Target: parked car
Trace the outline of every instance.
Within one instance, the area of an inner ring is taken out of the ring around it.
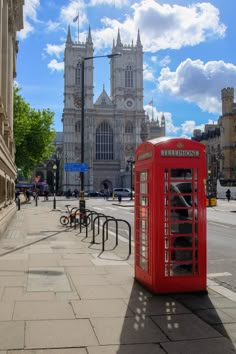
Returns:
[[[118,197],[119,194],[122,197],[131,197],[131,193],[132,193],[130,188],[114,188],[113,191],[114,197]],[[134,191],[133,194],[134,196]]]
[[[99,192],[95,190],[90,190],[92,191],[88,191],[88,196],[91,197],[96,197],[101,196],[100,192]]]

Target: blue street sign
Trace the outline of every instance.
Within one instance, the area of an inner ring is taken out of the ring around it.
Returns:
[[[85,163],[65,163],[64,166],[64,170],[67,172],[84,172],[88,171],[88,165]]]

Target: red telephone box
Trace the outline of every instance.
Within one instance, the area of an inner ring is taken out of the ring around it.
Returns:
[[[159,293],[200,291],[206,291],[206,197],[205,193],[206,167],[205,146],[198,142],[182,138],[169,138],[163,137],[144,142],[136,149],[135,158],[135,278],[154,292]]]

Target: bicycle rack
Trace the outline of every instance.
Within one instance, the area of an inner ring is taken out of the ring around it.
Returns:
[[[106,214],[98,213],[98,214],[97,218],[96,216],[93,222],[93,228],[92,226],[93,233],[92,242],[90,243],[94,244],[95,242],[95,229],[96,221],[98,218],[98,231],[97,236],[100,232],[100,218],[103,217],[107,219],[109,216],[104,215]]]
[[[116,247],[118,244],[118,226],[118,222],[123,222],[127,224],[128,225],[129,235],[129,249],[128,258],[131,254],[131,247],[132,249],[131,242],[131,228],[130,223],[123,219],[118,219],[112,220],[114,219],[109,219],[105,221],[103,225],[103,229],[102,244],[102,252],[105,251],[105,236],[104,229],[106,224],[108,225],[109,221],[115,221],[116,223]],[[106,227],[108,228],[108,226]]]

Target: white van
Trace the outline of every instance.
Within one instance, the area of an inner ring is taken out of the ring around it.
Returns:
[[[113,192],[114,197],[118,197],[119,194],[122,197],[131,197],[131,189],[129,188],[115,188],[114,187]]]

